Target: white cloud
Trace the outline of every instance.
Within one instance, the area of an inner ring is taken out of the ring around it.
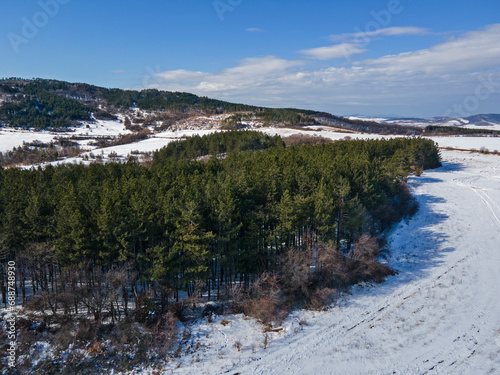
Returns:
[[[396,72],[422,72],[430,74],[458,73],[464,71],[472,71],[486,67],[498,66],[500,61],[500,24],[485,27],[483,30],[469,32],[460,38],[436,45],[431,48],[414,52],[384,57],[363,62],[364,66],[376,68],[382,68],[389,74]]]
[[[459,37],[422,50],[326,67],[307,66],[306,61],[281,59],[273,56],[244,59],[234,66],[215,73],[193,72],[182,70],[167,71],[157,74],[159,83],[152,86],[162,89],[191,92],[206,96],[258,105],[317,108],[337,112],[341,111],[353,113],[357,111],[357,103],[363,103],[373,111],[390,111],[401,106],[401,114],[416,115],[416,108],[430,105],[436,108],[453,97],[470,95],[477,86],[479,77],[495,84],[496,93],[500,93],[500,43],[500,23],[477,31],[471,31]],[[331,58],[338,51],[325,49],[312,49],[301,52],[316,58]]]
[[[328,38],[333,42],[341,42],[362,43],[369,39],[373,39],[377,37],[388,36],[420,35],[426,35],[430,33],[429,29],[417,27],[389,27],[387,28],[382,28],[377,30],[364,32],[348,33],[332,35]]]
[[[167,82],[187,82],[196,81],[202,79],[208,75],[208,73],[192,71],[183,70],[182,68],[178,70],[166,71],[157,73],[157,77],[161,80]]]
[[[251,32],[263,32],[265,31],[259,28],[253,27],[250,28],[247,28],[246,31]]]
[[[283,73],[302,65],[302,62],[282,59],[270,56],[255,58],[248,58],[240,61],[236,66],[224,69],[218,73],[213,73],[193,72],[182,70],[165,71],[157,74],[156,81],[162,84],[153,83],[151,87],[167,88],[171,90],[178,90],[189,91],[209,95],[213,95],[220,92],[224,94],[233,93],[236,91],[243,91],[247,88],[258,87],[265,87],[271,85],[282,78]]]
[[[360,48],[355,45],[347,43],[344,43],[325,47],[313,48],[300,51],[298,52],[305,55],[310,58],[322,60],[326,60],[342,58],[348,58],[355,54],[360,54],[365,52],[368,50]]]

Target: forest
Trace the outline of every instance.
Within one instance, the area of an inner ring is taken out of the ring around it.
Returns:
[[[285,147],[280,138],[247,131],[232,131],[175,142],[155,154],[151,169],[134,163],[116,164],[68,165],[28,171],[13,169],[2,170],[0,176],[0,236],[1,251],[23,258],[23,280],[35,276],[33,288],[43,290],[57,273],[72,265],[90,264],[108,269],[128,263],[132,264],[138,281],[152,288],[157,287],[166,293],[183,289],[193,294],[195,285],[212,281],[217,286],[240,277],[245,280],[267,269],[284,249],[303,243],[306,234],[325,242],[333,242],[341,250],[348,251],[356,239],[366,232],[378,233],[400,217],[397,213],[410,199],[404,192],[404,178],[413,170],[437,167],[440,157],[432,141],[418,138],[371,141],[345,141],[322,145]],[[206,162],[196,161],[198,156],[213,155]],[[40,252],[44,257],[35,261],[31,258]],[[134,289],[135,282],[127,286]]]
[[[78,121],[89,121],[91,112],[90,108],[76,101],[53,94],[41,91],[37,91],[28,95],[20,95],[14,96],[15,102],[4,103],[0,108],[0,116],[10,127],[31,127],[36,129],[55,128],[60,128],[78,124]]]
[[[340,116],[336,116],[329,113],[321,112],[312,114],[312,117],[322,124],[326,124],[351,130],[357,132],[362,132],[380,134],[388,135],[389,134],[396,134],[410,136],[414,135],[417,136],[423,134],[423,129],[419,127],[406,125],[380,123],[370,120],[351,119]]]
[[[7,259],[16,261],[18,272],[18,292],[26,308],[38,311],[47,321],[62,316],[76,318],[83,310],[98,325],[110,320],[115,324],[129,316],[144,324],[156,312],[155,328],[161,326],[162,313],[174,309],[181,320],[183,301],[202,297],[206,300],[232,300],[234,311],[242,311],[266,321],[275,320],[278,306],[317,305],[318,299],[326,303],[330,298],[324,294],[360,281],[379,281],[392,272],[374,259],[380,248],[376,238],[393,223],[417,209],[405,183],[407,175],[440,165],[439,151],[432,141],[420,138],[362,141],[342,141],[326,144],[285,146],[281,138],[250,131],[231,131],[174,142],[154,154],[152,165],[144,166],[135,162],[48,167],[30,170],[0,169],[0,253]],[[313,262],[317,270],[306,286],[289,284],[298,277],[291,270],[304,268],[308,276]],[[2,304],[6,303],[6,272],[1,273]],[[256,303],[241,299],[241,293],[259,298]],[[269,290],[281,285],[282,291],[270,299]],[[262,313],[262,306],[267,306],[270,316]]]
[[[425,132],[426,136],[434,136],[432,135],[441,136],[459,135],[476,136],[483,136],[487,135],[496,137],[500,136],[500,131],[496,130],[479,128],[469,128],[454,126],[440,126],[430,125],[425,128]]]

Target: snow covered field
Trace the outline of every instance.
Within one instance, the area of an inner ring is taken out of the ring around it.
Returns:
[[[222,316],[210,323],[205,319],[192,326],[192,340],[199,343],[199,349],[165,366],[165,373],[188,374],[409,374],[500,374],[500,292],[498,286],[500,275],[500,157],[455,151],[443,151],[444,166],[411,179],[411,185],[421,207],[414,217],[396,226],[390,235],[388,246],[391,251],[388,262],[400,274],[389,278],[383,285],[360,285],[328,312],[295,312],[284,322],[282,331],[268,333],[268,346],[264,349],[265,334],[255,322],[239,316],[228,318],[228,324],[221,324]]]
[[[484,148],[490,151],[496,150],[500,151],[500,138],[496,137],[464,137],[458,136],[454,137],[450,136],[451,137],[429,137],[437,143],[439,147],[446,147],[459,149],[474,150],[479,150]]]
[[[53,133],[47,132],[36,132],[25,130],[20,130],[9,128],[0,128],[0,152],[4,152],[12,150],[15,147],[23,146],[23,142],[29,143],[37,140],[45,143],[49,143],[57,136]]]
[[[122,121],[110,121],[98,120],[92,123],[86,123],[79,127],[69,128],[70,132],[37,131],[24,130],[5,127],[0,129],[0,152],[10,151],[15,147],[23,146],[23,142],[29,143],[37,140],[45,143],[49,143],[57,137],[85,136],[89,137],[116,136],[120,134],[127,134],[132,132],[126,129]]]

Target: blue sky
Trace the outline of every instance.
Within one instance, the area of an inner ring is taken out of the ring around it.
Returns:
[[[322,110],[341,115],[462,116],[480,113],[500,113],[500,2],[496,0],[358,0],[354,1],[242,0],[151,0],[147,1],[65,0],[3,0],[0,6],[0,77],[40,77],[95,84],[100,86],[139,89],[154,87],[167,90],[192,92],[201,95],[249,104]]]

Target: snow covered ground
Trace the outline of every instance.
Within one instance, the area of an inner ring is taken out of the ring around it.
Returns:
[[[193,325],[191,337],[198,349],[164,366],[165,374],[387,374],[500,374],[500,295],[498,284],[500,277],[500,157],[455,151],[443,151],[444,166],[410,179],[412,187],[421,207],[414,217],[396,226],[389,235],[389,264],[400,273],[379,285],[360,285],[327,312],[296,311],[284,322],[282,331],[267,333],[268,343],[264,350],[265,333],[255,322],[235,315],[222,324],[220,316],[211,323],[205,319]],[[144,374],[153,372],[145,369]]]
[[[479,150],[484,148],[490,151],[496,150],[500,151],[500,138],[496,137],[471,137],[452,136],[448,137],[429,137],[437,143],[439,147],[446,147],[459,149],[474,150]]]
[[[9,151],[16,147],[22,146],[24,142],[29,143],[38,140],[45,143],[49,143],[57,136],[53,133],[49,132],[36,132],[25,130],[20,130],[9,128],[0,128],[0,152],[4,152]]]

